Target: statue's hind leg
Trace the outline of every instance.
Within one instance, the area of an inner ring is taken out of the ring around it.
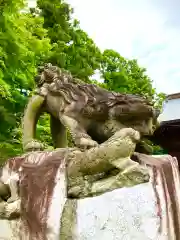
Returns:
[[[57,119],[53,116],[51,114],[50,123],[51,132],[54,148],[64,148],[68,146],[67,138],[66,127],[58,120],[60,119]]]

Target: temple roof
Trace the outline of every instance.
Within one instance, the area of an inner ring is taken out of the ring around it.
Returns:
[[[158,119],[160,123],[160,127],[155,131],[153,137],[152,135],[152,140],[156,143],[160,145],[165,149],[166,149],[170,152],[175,151],[175,152],[180,151],[180,93],[174,93],[176,94],[167,95],[167,96],[163,104],[163,110]]]
[[[176,94],[167,95],[166,99],[163,104],[163,110],[158,119],[161,122],[165,122],[169,121],[176,120],[180,119],[180,93],[174,93]]]

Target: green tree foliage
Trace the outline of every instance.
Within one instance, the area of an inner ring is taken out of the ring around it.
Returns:
[[[62,68],[69,70],[75,77],[82,79],[87,82],[89,82],[89,77],[94,74],[94,70],[98,69],[100,65],[101,53],[97,46],[95,44],[92,39],[89,38],[86,32],[81,29],[77,20],[73,20],[72,17],[73,10],[68,4],[61,0],[55,0],[51,1],[47,0],[38,0],[37,2],[38,6],[41,11],[40,15],[44,17],[44,28],[48,30],[48,37],[51,39],[52,47],[51,57],[50,55],[49,61],[57,65]]]
[[[136,59],[131,60],[123,58],[118,52],[108,49],[103,52],[102,57],[100,70],[101,78],[104,79],[104,82],[100,84],[103,87],[113,91],[125,93],[131,93],[146,97],[153,102],[155,106],[161,109],[162,103],[165,98],[165,94],[161,93],[157,94],[155,90],[152,85],[152,81],[146,72],[146,69],[139,66]]]
[[[157,106],[161,106],[164,95],[156,93],[152,86],[152,81],[147,75],[145,69],[140,67],[136,60],[129,60],[124,58],[118,53],[112,50],[106,50],[102,53],[90,37],[80,28],[79,21],[72,18],[73,10],[68,4],[61,0],[37,0],[37,8],[33,9],[28,9],[25,0],[2,0],[0,6],[0,122],[0,160],[22,153],[21,144],[21,120],[25,106],[29,96],[35,87],[33,79],[36,73],[37,66],[46,62],[50,62],[68,70],[75,76],[87,82],[92,82],[91,78],[97,69],[104,80],[103,84],[93,80],[97,84],[103,87],[114,91],[144,95],[154,100]],[[37,138],[51,147],[52,143],[49,126],[49,117],[46,113],[39,121],[37,129]],[[69,144],[73,144],[68,134]]]
[[[150,78],[146,75],[146,69],[142,68],[140,68],[136,60],[129,60],[124,58],[118,53],[112,50],[105,50],[103,53],[103,58],[100,71],[103,79],[109,89],[114,91],[128,93],[132,93],[142,95],[147,95],[150,97],[154,96],[155,91],[152,87],[152,82]]]
[[[51,47],[49,39],[46,36],[46,30],[42,27],[43,23],[43,18],[37,18],[28,13],[22,13],[19,11],[26,7],[22,0],[11,1],[13,0],[6,0],[1,4],[0,9],[1,12],[0,17],[0,86],[0,118],[1,122],[0,127],[0,158],[6,156],[13,155],[21,151],[20,143],[21,141],[21,127],[20,120],[27,100],[28,90],[32,90],[34,87],[34,82],[33,80],[37,65],[41,62],[48,53]]]

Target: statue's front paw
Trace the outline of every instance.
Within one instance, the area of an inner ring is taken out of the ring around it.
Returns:
[[[99,146],[97,145],[99,144],[95,141],[91,139],[85,138],[81,138],[78,145],[81,149],[89,149],[95,147]]]
[[[116,132],[114,136],[118,137],[119,135],[119,138],[123,139],[124,138],[129,137],[134,141],[139,141],[140,139],[140,133],[134,129],[132,128],[122,128],[122,129]]]
[[[45,146],[44,148],[44,144],[42,144],[42,143],[35,140],[31,140],[33,141],[27,143],[24,147],[24,150],[28,152],[33,151],[40,151],[44,150]]]

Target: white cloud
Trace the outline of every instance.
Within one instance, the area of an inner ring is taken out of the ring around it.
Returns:
[[[36,0],[28,0],[28,6],[31,7],[35,7],[36,5]]]
[[[180,60],[179,56],[180,48],[180,19],[179,21],[180,4],[178,0],[172,0],[171,5],[169,0],[104,0],[67,0],[75,10],[75,17],[80,20],[80,25],[96,43],[100,48],[102,50],[109,48],[118,51],[123,56],[129,58],[137,58],[140,65],[147,68],[148,74],[154,81],[154,85],[158,91],[162,91],[167,93],[180,92]]]
[[[68,2],[74,7],[75,15],[81,22],[81,26],[94,40],[101,49],[111,48],[119,52],[122,56],[130,58],[137,58],[140,65],[146,67],[149,75],[154,81],[154,85],[158,91],[162,91],[169,93],[180,91],[180,60],[179,56],[180,48],[180,23],[178,27],[177,21],[180,9],[178,2],[176,0],[172,0],[170,5],[168,1],[157,0],[125,0],[69,0]]]

